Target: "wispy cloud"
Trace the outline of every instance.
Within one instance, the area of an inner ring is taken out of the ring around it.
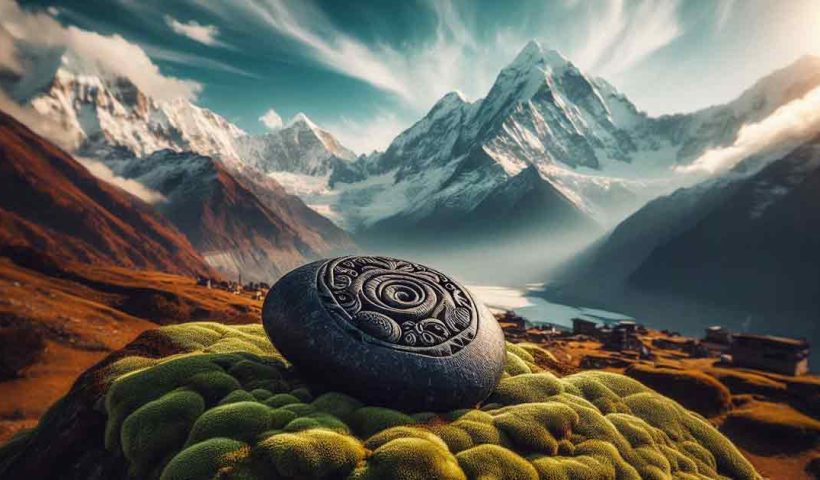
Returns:
[[[572,54],[572,58],[579,66],[598,75],[611,76],[624,72],[671,42],[684,32],[678,17],[679,0],[645,0],[635,3],[628,3],[623,0],[613,0],[605,3],[591,2],[575,5],[575,7],[586,9],[587,24],[584,39]]]
[[[203,25],[193,20],[188,22],[182,22],[166,14],[165,18],[166,24],[176,33],[198,42],[210,46],[223,45],[217,38],[220,29],[213,25]]]
[[[119,188],[133,195],[147,203],[152,204],[168,201],[161,193],[150,188],[135,180],[117,176],[108,166],[96,160],[80,157],[74,157],[80,163],[93,175],[103,181]]]
[[[258,120],[270,130],[276,130],[280,129],[283,125],[283,120],[279,114],[271,107],[264,115],[260,116]]]
[[[202,85],[196,81],[180,79],[162,74],[158,66],[154,63],[140,46],[129,42],[119,35],[106,36],[74,27],[67,27],[66,32],[66,47],[84,60],[100,67],[102,71],[127,78],[133,82],[137,87],[148,95],[159,100],[171,100],[179,98],[194,99],[202,89]]]
[[[238,7],[279,33],[300,43],[309,49],[316,60],[344,74],[370,83],[379,88],[390,91],[406,98],[411,97],[411,92],[404,80],[393,71],[382,56],[391,56],[397,54],[386,47],[375,50],[340,31],[330,22],[322,12],[308,3],[287,4],[280,0],[271,0],[260,2],[249,0],[241,0],[232,7]]]
[[[140,47],[153,59],[189,66],[202,68],[215,71],[219,71],[238,75],[250,78],[261,78],[259,75],[223,62],[210,58],[155,46],[155,45],[144,44]]]
[[[127,78],[148,95],[161,100],[169,100],[177,98],[195,98],[203,86],[197,82],[164,75],[140,46],[130,42],[117,34],[109,36],[71,26],[63,27],[50,15],[43,13],[32,13],[22,10],[13,0],[0,0],[0,27],[14,43],[23,42],[35,46],[64,48],[72,53],[77,61],[82,62],[85,68],[96,69]],[[0,61],[9,62],[6,54],[0,57]]]
[[[375,150],[384,149],[398,134],[409,126],[396,115],[389,112],[379,112],[365,120],[358,120],[342,117],[335,121],[323,123],[323,127],[333,134],[345,146],[358,153],[369,153]]]
[[[79,139],[68,132],[65,126],[54,120],[41,114],[33,108],[29,106],[22,106],[10,98],[0,89],[0,109],[15,118],[42,137],[46,138],[60,147],[68,151],[75,149],[78,145]]]
[[[0,27],[0,70],[6,70],[16,74],[21,73],[23,69],[22,65],[17,55],[15,39],[12,35],[1,26]]]
[[[22,106],[7,97],[4,93],[0,90],[0,109],[12,116],[35,132],[64,149],[70,151],[76,148],[79,139],[67,131],[65,126],[27,106]],[[80,163],[94,176],[123,190],[150,204],[165,201],[165,197],[160,193],[144,185],[138,181],[117,176],[109,167],[97,161],[79,157],[73,157]]]
[[[283,0],[238,0],[229,7],[215,0],[197,0],[195,4],[226,22],[238,22],[244,25],[255,22],[262,25],[275,34],[283,36],[300,45],[310,59],[332,70],[367,83],[381,90],[395,94],[403,103],[419,111],[426,109],[447,92],[458,89],[471,98],[485,94],[499,70],[526,42],[527,38],[515,38],[514,43],[506,43],[512,38],[501,32],[488,44],[477,41],[472,28],[464,22],[461,4],[445,0],[437,1],[431,0],[426,4],[436,17],[437,25],[433,37],[423,43],[398,50],[382,42],[366,43],[340,30],[317,8],[309,2],[287,2]]]
[[[728,21],[731,16],[736,0],[717,0],[716,11],[715,30],[721,31],[724,27]]]
[[[801,98],[788,103],[778,109],[760,122],[746,125],[741,129],[734,143],[727,147],[708,150],[689,166],[677,168],[681,172],[701,172],[712,174],[728,170],[747,157],[789,144],[803,141],[820,132],[820,87],[817,87]]]

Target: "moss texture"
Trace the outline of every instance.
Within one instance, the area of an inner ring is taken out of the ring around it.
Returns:
[[[540,479],[749,479],[760,478],[732,444],[701,417],[627,376],[595,371],[560,377],[542,370],[533,360],[550,356],[534,345],[508,345],[507,370],[493,395],[479,408],[446,412],[403,412],[364,404],[344,394],[311,390],[272,347],[260,326],[232,327],[208,323],[167,327],[160,331],[188,352],[157,360],[128,357],[110,366],[105,408],[107,413],[106,447],[123,453],[133,477],[168,480],[224,478],[243,479],[339,479],[360,480],[405,479],[533,480]]]

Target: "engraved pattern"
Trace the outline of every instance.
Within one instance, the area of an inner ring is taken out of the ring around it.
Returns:
[[[399,350],[439,357],[452,355],[470,343],[478,330],[478,316],[475,304],[469,294],[456,282],[439,272],[415,263],[386,257],[357,257],[351,256],[329,260],[320,267],[317,274],[317,287],[324,307],[345,329],[367,341]]]

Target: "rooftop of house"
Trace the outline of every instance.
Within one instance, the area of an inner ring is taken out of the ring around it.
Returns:
[[[733,335],[734,344],[753,343],[762,343],[777,346],[789,347],[797,349],[805,349],[809,348],[809,343],[804,339],[799,339],[767,335],[747,334],[739,333]]]

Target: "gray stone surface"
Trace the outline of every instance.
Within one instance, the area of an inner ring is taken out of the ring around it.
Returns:
[[[505,345],[502,331],[490,312],[453,279],[435,270],[412,262],[384,257],[343,257],[311,263],[292,271],[275,284],[266,297],[262,313],[264,328],[278,350],[310,379],[330,389],[345,392],[366,402],[409,411],[442,410],[473,406],[492,392],[501,375],[505,359]]]

